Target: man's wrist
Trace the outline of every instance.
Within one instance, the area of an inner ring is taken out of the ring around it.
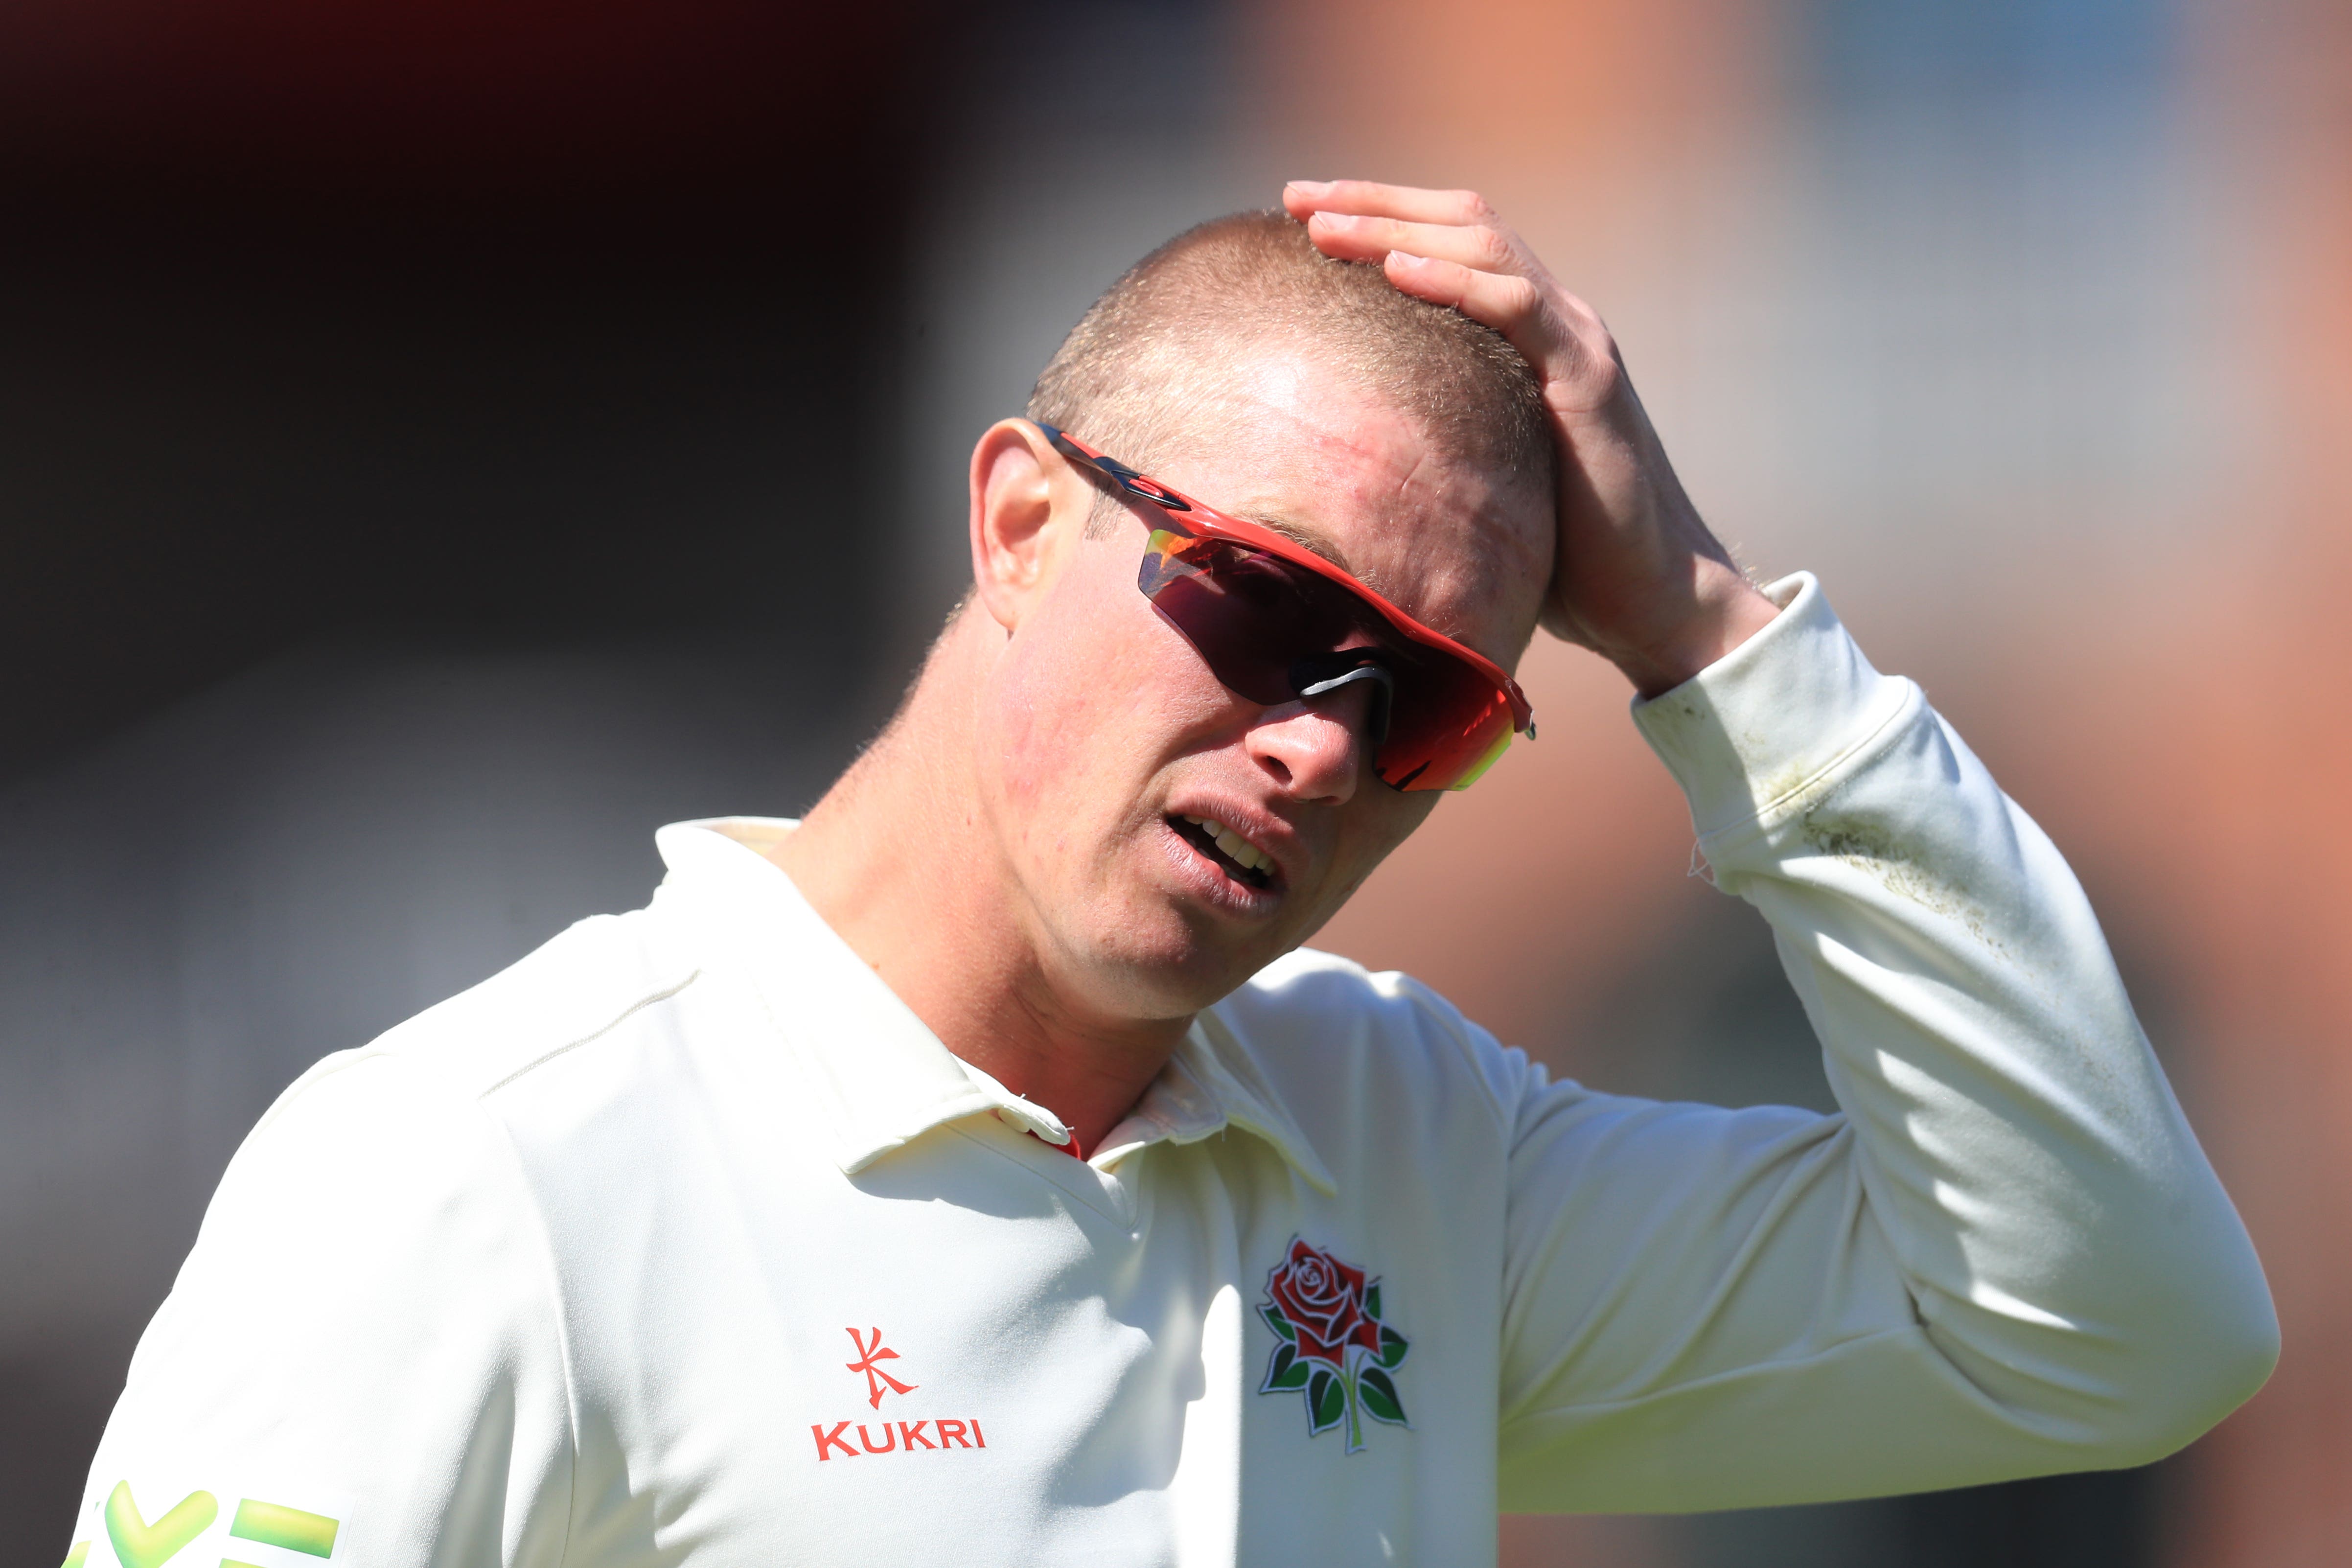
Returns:
[[[1727,831],[1803,788],[1893,717],[1916,692],[1909,682],[1878,673],[1843,629],[1816,581],[1801,573],[1769,585],[1766,602],[1782,606],[1768,628],[1678,689],[1633,704],[1633,719],[1689,799],[1696,831],[1704,838]]]
[[[1663,635],[1637,647],[1604,649],[1645,701],[1680,686],[1746,643],[1779,616],[1780,607],[1734,569],[1707,563],[1712,569],[1698,589],[1695,610]]]

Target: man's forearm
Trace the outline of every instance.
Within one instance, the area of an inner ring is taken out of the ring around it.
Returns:
[[[1612,1511],[1728,1509],[1945,1488],[2151,1459],[2192,1439],[2260,1384],[2275,1352],[2275,1329],[2252,1250],[2142,1039],[2086,902],[2061,858],[1907,682],[1872,670],[1808,579],[1773,587],[1784,606],[1770,626],[1696,679],[1636,708],[1640,724],[1685,787],[1716,882],[1761,909],[1819,1037],[1845,1115],[1666,1104],[1542,1085],[1516,1100],[1500,1478],[1506,1507]]]
[[[2107,1464],[2151,1458],[2190,1439],[2258,1386],[2274,1353],[2274,1327],[2252,1247],[2180,1112],[2136,1021],[2086,899],[2057,852],[1908,682],[1879,677],[1855,651],[1822,658],[1733,659],[1704,681],[1643,706],[1642,726],[1681,774],[1714,781],[1694,795],[1702,847],[1721,888],[1754,902],[1771,921],[1791,977],[1824,1044],[1829,1077],[1858,1137],[1859,1176],[1933,1342],[1990,1399],[2071,1434]],[[1853,647],[1810,584],[1774,637]],[[1740,752],[1737,768],[1693,753],[1727,745]],[[1789,690],[1780,675],[1810,670],[1811,689]]]

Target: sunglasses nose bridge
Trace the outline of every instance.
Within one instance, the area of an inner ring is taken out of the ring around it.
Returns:
[[[1376,750],[1386,741],[1395,687],[1394,675],[1381,663],[1360,658],[1353,665],[1328,677],[1315,667],[1348,657],[1346,649],[1338,654],[1299,659],[1292,667],[1291,684],[1302,700],[1322,696],[1354,684],[1370,682],[1367,703],[1367,732],[1370,750]]]

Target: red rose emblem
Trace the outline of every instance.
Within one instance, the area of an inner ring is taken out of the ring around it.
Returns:
[[[1367,1275],[1301,1239],[1294,1239],[1287,1259],[1269,1274],[1267,1293],[1297,1331],[1297,1355],[1342,1366],[1348,1345],[1355,1344],[1377,1353],[1381,1347],[1380,1325],[1366,1307]]]
[[[1382,1320],[1382,1282],[1302,1239],[1294,1237],[1284,1260],[1267,1275],[1266,1296],[1256,1310],[1276,1339],[1260,1394],[1300,1393],[1304,1399],[1309,1437],[1344,1424],[1348,1454],[1363,1447],[1364,1418],[1398,1426],[1411,1426],[1395,1376],[1411,1349],[1406,1337]]]

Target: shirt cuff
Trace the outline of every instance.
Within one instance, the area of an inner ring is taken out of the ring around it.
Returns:
[[[1677,688],[1632,705],[1634,721],[1687,795],[1696,833],[1704,840],[1755,820],[1853,754],[1904,709],[1912,683],[1876,672],[1843,627],[1812,574],[1799,572],[1764,588],[1781,614],[1748,641]]]

